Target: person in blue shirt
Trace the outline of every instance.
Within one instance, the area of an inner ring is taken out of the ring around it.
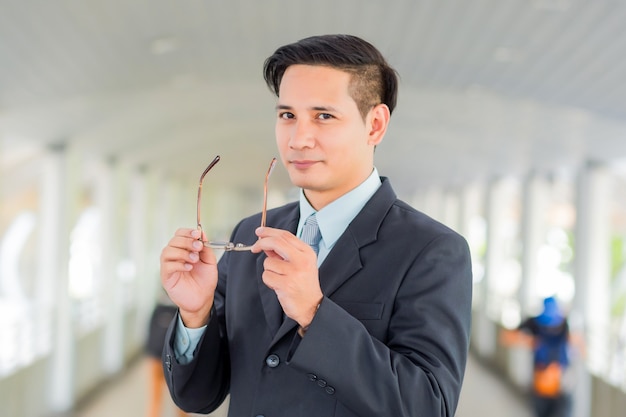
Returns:
[[[544,299],[542,312],[536,316],[530,317],[524,320],[515,331],[507,331],[503,333],[502,340],[507,345],[524,344],[532,348],[533,360],[533,378],[531,391],[533,406],[537,417],[569,417],[572,413],[572,401],[571,388],[566,380],[566,376],[570,366],[572,348],[582,348],[576,337],[571,335],[567,318],[560,307],[556,298],[552,296]]]

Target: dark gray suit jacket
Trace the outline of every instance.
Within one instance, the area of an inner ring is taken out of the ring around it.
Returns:
[[[468,352],[472,282],[469,250],[464,239],[453,231],[398,200],[388,181],[382,177],[383,184],[348,227],[320,267],[319,276],[324,298],[304,338],[297,336],[297,322],[285,319],[275,293],[262,283],[264,254],[227,252],[219,262],[219,281],[213,312],[191,364],[181,365],[174,360],[173,345],[175,326],[171,324],[163,356],[167,382],[175,402],[186,411],[210,413],[230,394],[229,417],[266,416],[354,417],[453,416],[458,402]],[[267,225],[296,233],[299,211],[297,202],[268,211]],[[260,224],[260,215],[242,220],[233,233],[232,242],[254,242],[254,229]]]

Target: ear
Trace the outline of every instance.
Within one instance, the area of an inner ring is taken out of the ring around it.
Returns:
[[[376,146],[381,142],[386,132],[390,119],[390,112],[388,106],[385,104],[378,104],[370,110],[367,119],[367,125],[370,130],[368,134],[368,144]]]

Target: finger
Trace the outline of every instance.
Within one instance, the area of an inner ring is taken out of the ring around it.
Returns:
[[[271,258],[267,257],[264,261],[263,266],[265,272],[271,272],[275,274],[281,275],[285,275],[286,270],[288,266],[286,262],[282,258],[276,257]]]
[[[175,231],[175,236],[186,237],[194,239],[199,239],[201,235],[201,234],[200,230],[193,228],[195,229],[187,228],[180,228]]]
[[[252,247],[251,251],[257,253],[262,251],[265,252],[268,258],[285,260],[288,261],[292,258],[291,254],[295,252],[294,247],[281,241],[275,238],[264,238],[258,240]]]
[[[195,251],[191,251],[184,248],[180,248],[171,246],[167,246],[167,247],[163,249],[161,257],[161,262],[175,262],[180,261],[193,263],[198,261],[199,257],[199,253]]]
[[[196,252],[192,252],[182,249],[170,246],[164,248],[161,254],[161,271],[167,273],[168,275],[173,272],[183,271],[187,271],[192,268],[194,263],[198,262],[199,258],[199,254]]]
[[[202,243],[197,241],[183,242],[176,242],[176,240],[180,238],[174,238],[172,242],[162,250],[160,261],[161,265],[161,270],[168,263],[172,262],[181,264],[181,267],[188,271],[192,269],[193,264],[197,263],[200,259],[200,253],[196,250],[191,248],[195,246],[193,242],[198,242],[202,247]]]
[[[176,235],[172,238],[168,244],[168,247],[172,247],[182,249],[193,252],[199,252],[203,250],[204,246],[203,242],[190,236],[189,234],[182,236]],[[196,231],[194,232],[200,233]]]
[[[266,286],[273,290],[277,292],[283,292],[290,285],[290,281],[292,281],[291,276],[284,274],[272,269],[264,269],[262,276],[262,280]]]
[[[268,258],[273,258],[277,259],[284,260],[284,258],[280,256],[280,255],[273,251],[274,250],[268,251],[264,251],[264,252]]]
[[[286,230],[268,227],[258,227],[255,231],[255,233],[260,239],[272,237],[281,239],[294,244],[297,244],[297,242],[302,242],[295,235],[290,232]]]
[[[176,274],[179,273],[189,272],[193,267],[192,263],[180,262],[169,262],[161,265],[161,274],[163,281],[166,281]]]
[[[295,250],[302,252],[306,251],[309,246],[287,230],[277,229],[266,227],[261,227],[256,229],[256,233],[259,238],[253,246],[252,251],[256,253],[264,250],[270,257],[270,252],[273,252],[284,259],[292,259]]]
[[[190,271],[193,267],[191,263],[179,261],[169,261],[165,262],[162,262],[160,266],[160,272],[161,280],[164,285],[169,282],[176,281],[180,274],[186,273]]]
[[[290,277],[294,278],[299,276],[315,274],[317,270],[317,258],[311,248],[309,248],[309,253],[296,253],[291,260],[278,257],[267,257],[263,262],[264,271],[281,276]]]

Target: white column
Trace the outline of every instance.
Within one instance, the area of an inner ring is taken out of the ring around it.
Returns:
[[[467,240],[471,251],[472,257],[473,279],[475,284],[481,280],[484,274],[483,267],[483,258],[481,258],[480,250],[486,239],[485,232],[481,227],[486,220],[483,207],[486,202],[484,189],[481,185],[473,184],[463,188],[459,202],[459,226],[458,230]],[[478,296],[473,299],[477,300]]]
[[[159,214],[163,218],[162,231],[167,239],[164,244],[172,237],[177,229],[181,227],[192,228],[196,226],[197,183],[181,183],[178,179],[170,178],[165,174],[160,172],[158,182],[157,193],[160,201]],[[209,197],[211,196],[207,195],[202,198],[203,212]],[[203,187],[203,195],[207,193],[208,185]],[[203,226],[206,221],[203,215]]]
[[[134,265],[135,280],[133,289],[136,302],[136,320],[134,324],[135,329],[131,333],[135,339],[133,343],[140,345],[144,343],[147,335],[147,326],[159,281],[158,275],[152,273],[147,266],[147,258],[148,235],[147,231],[149,216],[149,204],[148,199],[149,191],[146,170],[136,170],[131,173],[130,186],[130,195],[128,237],[129,243],[130,257]]]
[[[522,277],[518,294],[521,317],[525,317],[533,313],[532,309],[536,290],[538,271],[538,252],[545,239],[547,215],[549,204],[550,183],[538,175],[533,174],[528,177],[524,184],[522,204],[522,225],[521,229],[522,245]]]
[[[606,363],[605,355],[598,352],[606,353],[607,343],[609,335],[610,313],[610,267],[611,263],[610,246],[610,203],[611,181],[610,175],[606,168],[599,164],[590,163],[580,174],[578,187],[577,210],[577,219],[575,257],[575,275],[576,291],[572,308],[573,314],[582,316],[589,336],[589,365],[596,372],[604,372]]]
[[[122,203],[120,196],[124,186],[118,179],[120,167],[113,161],[109,161],[102,166],[102,171],[99,177],[98,198],[97,202],[100,208],[102,218],[101,227],[102,266],[100,282],[102,283],[102,300],[104,311],[104,332],[102,358],[103,371],[107,374],[113,374],[118,372],[123,368],[124,358],[123,346],[124,338],[124,324],[122,288],[118,275],[117,267],[119,260],[118,230],[120,226],[117,213]]]
[[[502,181],[494,180],[488,184],[485,199],[487,230],[484,276],[480,284],[476,295],[479,299],[479,308],[474,325],[476,329],[473,340],[480,354],[489,358],[495,351],[497,341],[496,326],[493,322],[493,318],[490,310],[492,303],[490,299],[490,288],[497,277],[498,264],[503,257],[502,252],[503,244],[504,214],[506,207],[506,195],[503,191]]]
[[[483,291],[484,301],[488,315],[496,320],[500,319],[500,300],[494,298],[493,293],[498,281],[503,279],[503,274],[506,270],[511,237],[514,232],[510,217],[512,201],[515,196],[514,185],[510,180],[502,179],[491,183],[487,192],[486,212],[487,222],[487,241],[485,257],[485,273]]]
[[[193,217],[187,222],[181,225],[176,225],[176,221],[173,218],[173,201],[175,197],[174,187],[172,182],[167,180],[163,173],[153,174],[155,184],[154,191],[153,206],[151,209],[151,214],[153,218],[151,225],[152,242],[158,242],[158,247],[164,247],[174,234],[178,227],[195,227],[195,217]],[[151,247],[156,252],[156,247]],[[195,204],[192,200],[191,204]]]
[[[576,290],[570,317],[572,331],[582,331],[587,341],[587,365],[592,372],[602,374],[606,371],[610,315],[610,226],[609,222],[610,212],[611,179],[606,167],[599,163],[590,162],[580,171],[577,187],[577,214],[575,246],[575,280]],[[576,382],[574,408],[574,417],[589,417],[591,406],[591,375],[580,358],[575,362]]]
[[[152,170],[148,170],[143,172],[143,184],[145,191],[144,199],[145,203],[144,213],[145,219],[143,256],[145,257],[143,269],[146,277],[156,277],[158,282],[159,270],[159,259],[161,250],[165,243],[161,239],[159,232],[160,223],[157,214],[160,211],[158,206],[160,202],[157,198],[160,185],[158,174]],[[147,288],[145,289],[149,291],[154,291]]]
[[[72,196],[72,187],[70,183],[68,151],[64,144],[52,147],[44,162],[41,202],[42,207],[41,218],[41,229],[39,234],[40,256],[38,260],[41,264],[40,280],[44,282],[52,282],[51,290],[55,305],[52,316],[53,336],[53,343],[51,357],[51,365],[48,383],[48,402],[52,413],[62,413],[71,409],[74,402],[74,370],[75,336],[72,323],[71,301],[68,289],[69,279],[68,275],[69,255],[70,214],[73,208],[71,202]]]
[[[173,236],[176,230],[181,227],[195,228],[196,224],[196,200],[197,186],[190,188],[185,192],[181,192],[181,186],[176,182],[167,178],[163,172],[151,173],[151,181],[154,185],[149,211],[152,220],[148,222],[150,226],[147,232],[150,235],[148,245],[150,256],[155,261],[148,264],[153,266],[147,274],[156,276],[159,281],[159,258],[161,251]],[[151,295],[157,296],[158,291]],[[155,290],[160,287],[160,280],[158,285]]]

